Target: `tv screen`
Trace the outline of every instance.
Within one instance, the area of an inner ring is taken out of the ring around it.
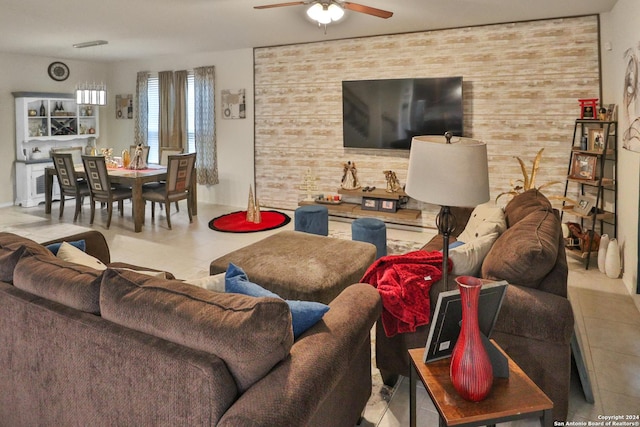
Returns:
[[[462,77],[437,78],[395,79],[347,81],[342,81],[343,107],[343,131],[344,147],[358,148],[409,149],[414,135],[443,135],[447,130],[458,136],[462,136],[463,128]]]

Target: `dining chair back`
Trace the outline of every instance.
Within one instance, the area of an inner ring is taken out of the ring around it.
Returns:
[[[84,197],[91,195],[86,181],[78,179],[74,168],[73,157],[71,153],[52,152],[52,157],[57,176],[61,194],[60,203],[60,212],[59,217],[62,218],[65,204],[65,196],[74,197],[76,205],[75,208],[74,221],[76,221],[80,212]]]
[[[82,160],[89,185],[91,200],[91,219],[90,223],[93,224],[95,213],[95,202],[107,203],[108,213],[108,218],[106,228],[110,228],[113,206],[113,202],[117,201],[118,203],[121,216],[123,215],[123,200],[132,199],[132,189],[120,187],[113,188],[111,184],[104,156],[87,156],[83,155]]]
[[[82,156],[85,147],[78,146],[73,147],[68,147],[52,148],[51,153],[72,153],[72,160],[74,165],[78,164],[82,164],[81,156]]]
[[[191,195],[196,157],[196,153],[168,155],[167,172],[167,177],[164,183],[152,189],[143,192],[142,196],[144,200],[152,201],[152,218],[155,218],[155,203],[164,203],[168,228],[172,229],[170,218],[170,204],[182,200],[187,199],[187,204],[189,219],[192,223],[192,214]]]
[[[181,154],[184,152],[184,148],[166,147],[162,147],[158,150],[160,150],[160,159],[159,164],[165,166],[169,165],[168,164],[168,156],[172,155]]]

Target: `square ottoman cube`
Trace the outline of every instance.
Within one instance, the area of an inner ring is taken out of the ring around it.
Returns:
[[[376,248],[373,244],[322,236],[296,231],[283,231],[223,256],[210,263],[210,275],[226,272],[229,263],[233,263],[244,270],[251,281],[277,294],[284,299],[314,301],[328,304],[346,287],[359,282],[366,270],[376,259]]]

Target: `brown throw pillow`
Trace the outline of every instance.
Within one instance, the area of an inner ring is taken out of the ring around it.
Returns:
[[[99,291],[102,271],[61,260],[51,254],[47,256],[39,255],[21,258],[17,263],[14,273],[14,286],[31,293],[81,311],[95,314],[99,314]]]
[[[533,212],[502,234],[494,244],[484,261],[482,268],[482,278],[497,280],[506,280],[510,283],[527,287],[537,288],[539,284],[555,265],[558,254],[558,243],[562,232],[559,218],[553,212],[540,210]]]

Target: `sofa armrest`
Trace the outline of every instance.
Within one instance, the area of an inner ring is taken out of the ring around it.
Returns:
[[[85,240],[86,248],[86,253],[98,259],[105,264],[110,264],[110,251],[104,235],[98,231],[91,230],[88,231],[56,239],[41,244],[45,246],[54,243],[59,243],[65,241],[69,242],[70,241]]]
[[[568,299],[554,294],[530,288],[509,284],[493,331],[542,341],[546,341],[561,344],[568,344],[574,331],[574,320],[572,308]]]
[[[363,346],[370,346],[370,337],[371,329],[381,312],[381,302],[377,289],[367,284],[355,284],[346,288],[330,304],[330,309],[320,321],[296,340],[288,357],[249,389],[231,406],[219,422],[218,426],[308,425],[320,405],[327,399],[342,399],[341,404],[354,406],[349,399],[353,396],[333,396],[333,389],[342,381],[356,382],[361,379],[349,370],[355,362],[365,363],[369,365],[367,378],[369,394],[371,389],[370,360],[360,360]]]

